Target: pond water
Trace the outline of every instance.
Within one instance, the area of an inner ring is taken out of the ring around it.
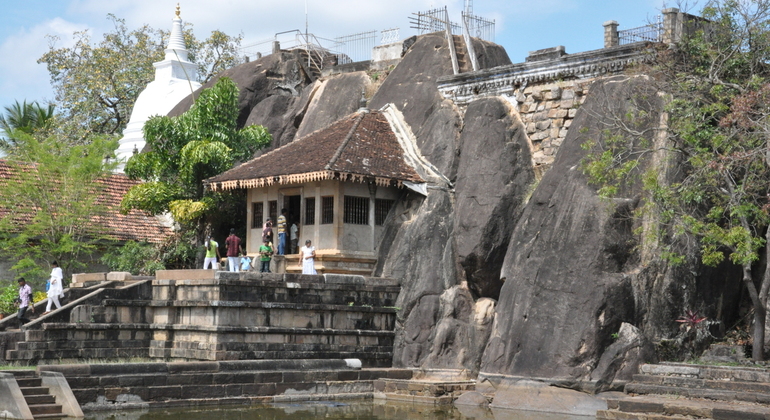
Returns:
[[[422,419],[461,420],[588,420],[594,417],[519,411],[503,409],[488,409],[476,407],[438,407],[431,405],[374,402],[370,401],[321,401],[290,403],[277,403],[266,405],[244,407],[236,406],[224,408],[202,408],[133,410],[116,412],[100,412],[86,413],[86,420],[251,420],[255,419],[276,420],[302,420],[322,418],[328,420],[418,420]]]

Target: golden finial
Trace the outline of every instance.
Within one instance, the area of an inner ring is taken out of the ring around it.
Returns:
[[[180,18],[180,7],[179,3],[177,3],[175,15],[176,15],[176,18]]]

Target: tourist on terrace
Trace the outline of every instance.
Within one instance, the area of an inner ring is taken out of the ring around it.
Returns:
[[[240,267],[241,271],[249,271],[252,267],[252,262],[251,258],[246,255],[245,253],[241,252],[240,255],[241,255],[240,260]]]
[[[218,270],[219,266],[218,262],[221,257],[219,252],[218,243],[213,240],[209,234],[206,239],[205,245],[206,247],[206,254],[204,262],[203,269],[207,269],[207,267],[211,266],[211,269]]]
[[[277,224],[278,239],[277,250],[277,255],[285,255],[286,248],[287,244],[287,221],[286,214],[287,216],[287,211],[284,207],[281,211],[281,215],[278,217]]]
[[[58,265],[57,261],[53,261],[51,264],[53,268],[49,280],[49,287],[47,291],[48,302],[46,308],[46,310],[43,315],[49,314],[52,309],[52,304],[54,304],[57,309],[62,308],[58,298],[63,297],[63,275],[62,270]]]
[[[259,249],[260,259],[261,264],[260,267],[260,272],[266,273],[270,273],[270,265],[271,257],[273,253],[272,247],[270,246],[270,242],[266,239],[263,244]]]
[[[232,272],[239,272],[239,257],[243,252],[241,244],[241,239],[235,235],[235,229],[231,227],[230,231],[230,235],[226,238],[227,255],[229,271]]]
[[[290,233],[290,254],[296,254],[298,249],[298,227],[296,221],[292,221],[289,231]]]
[[[269,216],[263,226],[262,235],[262,243],[266,242],[271,243],[273,239],[272,225],[273,227],[272,221],[270,217]]]
[[[311,240],[306,240],[305,245],[301,248],[299,253],[300,259],[302,266],[302,274],[317,274],[317,273],[314,267],[315,248],[311,244]]]

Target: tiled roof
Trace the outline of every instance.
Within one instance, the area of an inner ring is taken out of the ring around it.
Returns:
[[[110,238],[121,241],[131,240],[158,243],[173,233],[169,227],[163,225],[159,219],[142,211],[134,210],[125,215],[120,213],[120,202],[127,191],[133,186],[141,182],[132,180],[123,174],[111,174],[100,181],[104,186],[103,192],[97,199],[97,203],[102,206],[104,213],[92,215],[90,222],[96,226],[102,225],[106,229],[106,233]],[[15,178],[14,170],[15,166],[9,165],[6,160],[0,160],[0,180],[11,180]],[[20,224],[28,221],[31,217],[30,212],[19,212],[15,217],[14,223]],[[10,212],[5,208],[0,208],[0,218],[4,217]],[[34,170],[34,166],[30,166],[24,169]]]
[[[324,128],[205,181],[212,190],[223,190],[261,187],[274,184],[291,184],[330,179],[360,182],[373,181],[382,186],[394,185],[400,186],[403,181],[418,183],[424,182],[414,169],[404,161],[404,152],[385,115],[377,110],[352,114]]]

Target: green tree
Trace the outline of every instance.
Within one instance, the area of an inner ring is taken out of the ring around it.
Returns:
[[[659,51],[657,66],[650,71],[660,83],[656,89],[668,95],[668,123],[665,146],[645,141],[633,129],[635,122],[646,116],[633,112],[620,117],[600,141],[586,142],[585,147],[591,150],[582,167],[591,180],[601,186],[600,194],[613,198],[627,183],[641,180],[644,190],[645,212],[658,222],[653,236],[668,242],[659,248],[661,257],[677,264],[685,259],[676,241],[688,234],[700,239],[700,258],[704,264],[714,266],[728,259],[742,268],[742,280],[753,305],[753,360],[762,360],[768,295],[770,288],[770,263],[761,274],[760,255],[763,250],[770,258],[770,229],[770,153],[768,132],[770,119],[770,70],[767,64],[770,57],[770,2],[763,0],[722,0],[708,2],[701,15],[710,21],[672,49]],[[677,168],[676,176],[666,179],[660,176],[661,167],[650,167],[644,172],[643,159],[667,149],[669,164]],[[754,279],[761,279],[757,288]]]
[[[15,132],[30,134],[50,129],[54,120],[54,105],[49,103],[47,107],[40,106],[37,102],[27,103],[25,99],[21,104],[17,100],[13,105],[4,107],[6,112],[0,116],[0,128],[6,137],[0,137],[0,149],[7,153],[11,152],[15,146],[16,142],[15,137]]]
[[[204,191],[203,180],[230,169],[236,161],[244,161],[250,159],[256,151],[270,143],[271,137],[263,126],[250,126],[237,130],[238,89],[229,78],[221,78],[214,86],[203,91],[191,109],[177,117],[156,116],[148,120],[144,127],[144,136],[151,151],[130,157],[125,167],[126,174],[133,179],[143,179],[145,183],[135,186],[126,194],[121,204],[123,211],[138,209],[158,214],[170,211],[176,221],[188,226],[197,227],[200,236],[206,216],[211,216],[228,196]]]
[[[48,273],[50,260],[58,260],[65,271],[69,272],[83,267],[99,243],[105,239],[104,228],[98,221],[103,211],[97,200],[102,195],[103,185],[99,180],[114,168],[114,163],[106,163],[103,158],[114,151],[116,143],[97,136],[89,145],[69,146],[56,137],[39,140],[29,134],[19,134],[13,160],[5,161],[9,176],[1,180],[0,193],[0,254],[16,262],[12,269],[29,279],[42,279]]]
[[[123,20],[109,13],[108,18],[115,28],[104,35],[101,41],[94,43],[88,30],[73,33],[74,46],[66,48],[56,48],[58,37],[49,37],[49,50],[37,61],[47,66],[63,123],[61,129],[73,143],[86,142],[92,134],[120,134],[128,122],[134,104],[139,94],[154,78],[155,70],[152,63],[163,60],[169,32],[152,28],[146,24],[130,31]],[[237,53],[241,37],[231,37],[215,30],[209,39],[197,41],[188,23],[184,31],[184,36],[190,55],[190,60],[206,71],[200,74],[205,82],[215,73],[240,63]]]

